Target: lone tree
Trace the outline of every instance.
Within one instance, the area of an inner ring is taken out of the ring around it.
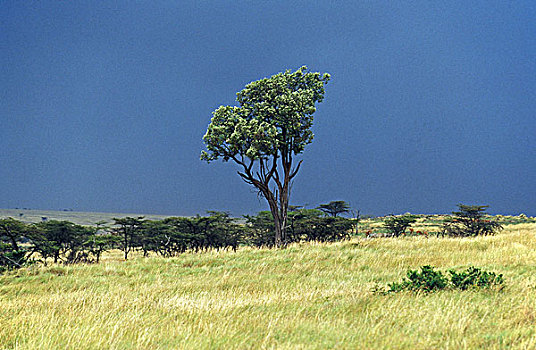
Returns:
[[[325,93],[324,86],[330,80],[330,75],[307,71],[307,67],[303,66],[295,72],[288,70],[270,77],[249,83],[243,90],[237,93],[238,106],[221,106],[213,112],[213,116],[203,139],[207,149],[201,153],[201,159],[209,162],[220,158],[225,162],[232,160],[240,166],[239,176],[247,183],[254,186],[267,201],[274,220],[275,234],[275,245],[279,247],[285,245],[286,235],[287,215],[291,182],[298,173],[302,160],[295,165],[293,156],[303,153],[306,145],[312,142],[314,136],[311,130],[316,103],[322,101]]]

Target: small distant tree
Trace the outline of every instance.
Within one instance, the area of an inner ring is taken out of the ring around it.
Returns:
[[[409,214],[398,216],[391,216],[384,220],[384,227],[390,232],[392,236],[397,237],[404,233],[417,219],[417,216]]]
[[[344,201],[332,201],[327,204],[322,204],[317,207],[317,208],[325,213],[329,216],[336,217],[341,214],[346,213],[350,213],[351,209],[348,203]]]
[[[106,230],[110,227],[106,226],[107,221],[105,220],[101,220],[99,221],[94,223],[95,228],[96,226],[97,231],[102,230]]]
[[[122,249],[124,254],[124,259],[127,260],[129,252],[135,247],[139,246],[139,242],[140,234],[144,221],[145,221],[143,216],[136,218],[131,217],[119,218],[113,218],[115,227],[112,232],[114,234],[120,237]]]
[[[306,219],[297,223],[298,228],[301,234],[301,240],[306,241],[329,242],[341,241],[350,238],[350,232],[353,227],[353,223],[350,219],[339,217],[334,217],[330,216],[328,217],[319,217]]]
[[[459,237],[467,237],[483,235],[491,235],[503,229],[503,226],[498,222],[485,217],[485,210],[490,206],[484,205],[468,205],[458,204],[459,210],[452,212],[453,216],[448,218],[444,221],[442,233],[443,235]]]
[[[251,83],[236,95],[239,106],[221,106],[213,112],[213,117],[203,138],[207,149],[201,153],[201,159],[208,162],[221,159],[225,162],[231,160],[240,166],[239,176],[247,183],[255,187],[268,203],[274,223],[274,244],[278,247],[286,245],[287,218],[291,184],[298,172],[302,161],[295,163],[295,157],[302,153],[307,145],[312,142],[314,136],[311,130],[316,104],[324,99],[324,85],[330,80],[330,75],[310,72],[304,66],[294,72],[289,70]]]
[[[359,224],[361,220],[362,219],[360,210],[356,210],[352,209],[351,211],[355,225],[355,235],[358,235],[359,233]]]
[[[102,253],[115,248],[120,241],[120,237],[115,236],[110,234],[103,234],[95,233],[89,237],[89,238],[86,242],[86,246],[90,254],[92,254],[95,258],[95,262],[99,263]]]

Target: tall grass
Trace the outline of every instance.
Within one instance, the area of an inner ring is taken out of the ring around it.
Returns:
[[[284,349],[425,349],[446,348],[525,349],[536,348],[536,224],[509,225],[500,235],[462,239],[412,237],[395,239],[359,239],[333,244],[311,244],[295,245],[283,250],[243,248],[235,252],[186,253],[176,258],[137,257],[122,262],[118,253],[110,254],[98,265],[31,267],[0,276],[0,349],[160,349],[164,348],[213,349],[279,348]],[[400,280],[408,269],[415,269],[422,265],[433,265],[442,269],[467,267],[473,265],[504,274],[505,286],[502,290],[444,291],[430,294],[398,293],[394,295],[380,295],[370,292],[375,285]]]

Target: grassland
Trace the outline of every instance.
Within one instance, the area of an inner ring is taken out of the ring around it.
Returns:
[[[525,349],[536,348],[536,223],[509,225],[500,235],[466,239],[430,238],[420,237],[363,239],[357,238],[342,243],[294,245],[284,250],[241,248],[237,252],[213,251],[199,254],[187,253],[175,258],[136,257],[123,262],[118,253],[110,253],[99,265],[51,266],[34,266],[0,275],[0,349],[215,349],[275,348],[280,349]],[[382,295],[371,293],[375,285],[400,280],[409,268],[417,268],[427,263],[443,269],[467,267],[473,265],[504,274],[506,286],[501,290],[457,291],[449,290],[428,295],[409,293]]]

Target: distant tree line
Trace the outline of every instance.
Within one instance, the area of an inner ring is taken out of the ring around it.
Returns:
[[[99,262],[103,253],[113,249],[121,250],[126,261],[132,251],[142,252],[145,257],[152,253],[164,257],[176,256],[187,251],[199,252],[211,249],[230,249],[235,250],[242,245],[258,247],[273,247],[275,231],[273,218],[269,211],[263,211],[254,216],[247,216],[243,219],[232,218],[225,212],[209,211],[206,216],[184,217],[172,217],[161,220],[147,220],[142,217],[113,218],[114,222],[107,227],[104,222],[99,222],[92,226],[83,226],[67,221],[49,220],[32,224],[27,224],[12,218],[0,219],[0,270],[8,268],[17,268],[32,262],[50,262],[67,264]],[[286,244],[304,241],[332,242],[349,238],[355,226],[355,220],[331,215],[317,209],[303,209],[295,206],[289,213],[289,221],[284,239]]]
[[[66,221],[50,220],[32,224],[27,224],[12,218],[0,219],[0,270],[19,267],[32,262],[50,262],[67,264],[99,262],[103,253],[113,249],[121,250],[126,261],[132,251],[142,252],[144,257],[153,254],[164,257],[173,257],[188,251],[198,252],[214,249],[229,249],[236,250],[239,246],[268,247],[277,246],[274,239],[276,232],[271,211],[261,211],[256,215],[246,216],[242,219],[232,218],[226,212],[209,211],[206,216],[184,217],[172,217],[161,220],[148,220],[143,217],[132,217],[116,218],[108,227],[101,221],[92,226],[84,226]],[[353,212],[345,201],[334,201],[311,210],[290,205],[288,215],[287,226],[282,237],[284,244],[315,241],[320,242],[333,242],[348,239],[352,234],[358,234],[357,228],[360,218],[359,211]],[[454,212],[444,220],[438,236],[469,237],[494,234],[504,228],[498,221],[492,220],[485,215],[486,206],[466,205],[458,204],[459,210]],[[384,227],[392,238],[405,235],[408,229],[413,232],[411,226],[420,217],[410,214],[398,216],[389,216],[384,219]],[[339,216],[346,213],[353,213],[354,219]]]
[[[492,235],[502,230],[503,226],[496,220],[492,220],[486,216],[485,210],[490,206],[484,205],[470,205],[458,204],[459,211],[454,211],[443,221],[441,230],[437,234],[438,236],[461,237],[472,237],[486,235]],[[392,237],[398,237],[405,234],[408,229],[412,230],[411,225],[415,223],[419,217],[408,213],[407,214],[396,216],[392,215],[387,217],[384,221],[384,227]]]

